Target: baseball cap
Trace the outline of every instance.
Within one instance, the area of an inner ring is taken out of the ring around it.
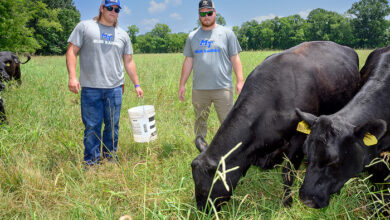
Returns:
[[[104,5],[106,7],[116,5],[120,8],[121,8],[120,4],[120,0],[102,0],[101,5]]]
[[[199,9],[206,8],[210,8],[214,9],[214,2],[213,4],[212,0],[201,0],[199,3]]]

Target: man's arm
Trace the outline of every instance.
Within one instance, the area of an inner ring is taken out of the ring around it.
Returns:
[[[69,43],[68,48],[66,55],[66,61],[68,72],[69,77],[68,82],[68,87],[70,91],[76,94],[78,94],[81,87],[79,82],[77,78],[76,69],[77,59],[77,55],[80,49],[80,48],[71,43]]]
[[[244,85],[244,81],[242,69],[242,64],[240,58],[238,54],[234,55],[230,58],[230,59],[233,66],[234,71],[236,76],[237,84],[236,82],[236,87],[235,89],[237,94],[240,94],[243,86]]]
[[[140,86],[138,77],[136,72],[136,68],[134,60],[131,54],[124,54],[123,56],[124,66],[127,73],[131,80],[135,86],[135,89],[138,97],[143,97],[143,91]]]
[[[186,57],[183,63],[181,77],[180,82],[178,95],[180,100],[183,101],[184,101],[185,93],[185,85],[188,79],[191,74],[193,66],[193,58],[191,57]]]

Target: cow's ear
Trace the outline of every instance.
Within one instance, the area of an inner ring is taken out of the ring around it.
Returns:
[[[298,123],[297,127],[297,131],[298,131],[305,134],[310,134],[311,130],[311,126],[313,125],[317,118],[317,117],[309,113],[302,112],[301,110],[297,108],[296,111],[296,113],[300,122]]]
[[[303,120],[304,121],[311,127],[317,119],[318,118],[314,115],[309,113],[303,112],[298,108],[296,108],[296,111],[295,109],[297,115],[299,119],[299,121]]]
[[[354,135],[360,140],[362,140],[365,145],[368,146],[376,145],[379,139],[386,133],[387,129],[387,124],[384,120],[378,119],[376,119],[376,120],[368,122],[362,126],[356,127],[354,131]]]
[[[202,136],[197,136],[195,140],[195,144],[197,148],[201,153],[207,149],[208,145],[207,143]]]

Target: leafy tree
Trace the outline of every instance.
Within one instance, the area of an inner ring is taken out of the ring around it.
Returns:
[[[137,43],[136,38],[136,36],[139,32],[139,28],[135,25],[130,25],[132,26],[128,26],[128,28],[127,33],[129,34],[132,44],[136,44]]]
[[[307,40],[311,41],[318,40],[331,40],[337,43],[352,46],[354,39],[349,19],[335,12],[329,11],[323,9],[317,8],[319,9],[312,10],[309,14],[307,20],[308,26],[305,30],[305,34],[307,38]]]
[[[260,48],[260,33],[261,29],[259,23],[255,20],[254,20],[243,23],[240,29],[239,33],[237,37],[242,47],[246,50],[256,50]]]
[[[216,23],[220,25],[225,26],[226,24],[225,18],[219,13],[217,13],[216,16]]]
[[[188,34],[184,33],[176,33],[178,34],[173,34],[169,35],[168,48],[168,52],[174,52],[172,53],[182,52],[184,48],[185,43],[188,36]]]
[[[275,22],[272,20],[266,20],[259,24],[260,30],[259,35],[259,48],[255,48],[258,50],[259,49],[274,49],[275,33]]]
[[[57,54],[61,54],[62,50],[58,44],[60,40],[60,35],[63,31],[62,27],[58,19],[58,16],[60,9],[51,9],[44,3],[38,0],[34,2],[32,0],[30,4],[30,9],[32,13],[32,18],[29,23],[29,26],[35,29],[35,33],[34,35],[35,39],[40,43],[41,48],[36,51],[39,54],[46,55]]]
[[[167,39],[168,36],[171,32],[171,30],[168,25],[164,24],[163,24],[157,23],[159,24],[156,24],[154,28],[150,32],[152,36],[163,38],[163,39]]]
[[[23,0],[5,1],[1,0],[0,3],[0,50],[7,50],[19,53],[20,52],[33,52],[40,47],[37,41],[33,35],[35,29],[26,27],[26,23],[28,22],[31,17],[31,14],[27,2],[29,0]]]
[[[274,23],[274,47],[282,49],[286,49],[294,46],[304,41],[305,41],[304,29],[306,25],[306,21],[298,15],[292,15],[294,16],[290,16],[281,18],[275,17],[277,18],[272,19]]]
[[[80,20],[80,13],[74,6],[72,0],[29,0],[29,8],[31,12],[31,18],[27,24],[27,26],[35,30],[34,37],[39,43],[40,47],[35,53],[45,55],[60,54],[65,54],[67,47],[67,40],[70,34],[76,25]]]
[[[70,9],[76,11],[77,11],[76,6],[75,8],[73,0],[40,0],[44,3],[49,7],[53,9],[61,8],[62,9]]]
[[[62,30],[61,34],[59,36],[59,40],[58,45],[61,50],[61,54],[67,53],[66,52],[68,45],[67,41],[71,33],[76,25],[80,20],[80,15],[79,11],[71,9],[66,8],[59,10],[58,15],[59,23],[61,24]]]
[[[355,46],[362,48],[374,48],[380,46],[385,46],[384,44],[386,41],[386,31],[389,27],[389,23],[384,18],[390,14],[390,8],[388,0],[361,0],[358,2],[354,3],[348,11],[348,13],[354,16],[352,20],[352,24],[354,33],[357,38],[357,43]]]

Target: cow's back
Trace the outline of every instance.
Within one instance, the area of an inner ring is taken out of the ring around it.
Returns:
[[[360,71],[361,77],[361,85],[365,84],[371,74],[378,65],[378,63],[382,54],[390,51],[390,46],[386,47],[377,49],[370,53],[366,60],[365,64]]]
[[[307,42],[270,57],[255,69],[246,80],[245,86],[250,88],[243,88],[243,97],[247,93],[257,93],[258,96],[264,96],[269,98],[262,98],[262,101],[274,103],[267,106],[273,106],[277,108],[276,110],[289,108],[293,109],[298,108],[303,109],[316,114],[327,114],[335,112],[345,105],[353,96],[357,91],[359,85],[360,77],[358,69],[358,56],[354,50],[348,47],[342,46],[332,42],[322,41],[317,41],[313,42]],[[276,99],[278,103],[275,104]]]

